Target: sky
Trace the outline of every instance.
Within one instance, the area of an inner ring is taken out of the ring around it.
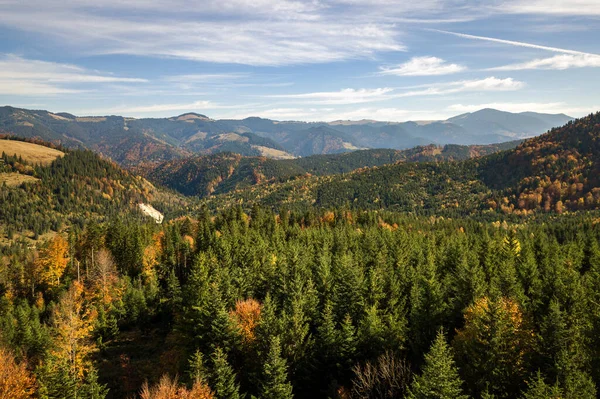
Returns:
[[[600,110],[600,0],[304,0],[127,0],[0,0],[0,104],[81,115],[119,115],[135,117],[167,117],[195,111],[213,118],[240,118],[256,116],[280,120],[326,121],[367,119],[393,121],[442,119],[484,108],[493,108],[513,112],[563,113],[576,117]]]

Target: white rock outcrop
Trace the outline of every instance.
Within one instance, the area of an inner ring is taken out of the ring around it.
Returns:
[[[165,216],[149,204],[139,203],[138,205],[141,211],[146,215],[151,217],[155,220],[157,224],[161,224]]]

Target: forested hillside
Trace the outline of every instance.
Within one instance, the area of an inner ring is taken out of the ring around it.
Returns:
[[[132,210],[139,202],[163,201],[166,194],[162,194],[150,183],[142,178],[125,171],[111,161],[105,160],[88,150],[65,150],[64,156],[58,157],[50,163],[42,164],[35,161],[37,155],[30,151],[29,162],[22,155],[16,154],[9,155],[3,152],[0,161],[0,182],[4,182],[0,188],[0,225],[4,234],[10,240],[21,234],[34,238],[51,230],[57,232],[72,224],[83,225],[84,221],[95,216],[104,218]],[[28,151],[32,146],[36,149],[41,145],[19,141]]]
[[[11,367],[10,383],[26,392],[49,398],[132,398],[235,398],[254,395],[263,398],[396,398],[461,397],[532,398],[595,398],[600,376],[599,330],[600,236],[596,215],[552,218],[523,224],[485,223],[465,219],[419,218],[386,212],[359,212],[343,209],[305,213],[283,211],[277,214],[256,208],[249,213],[235,207],[214,217],[202,212],[198,218],[183,218],[161,226],[128,219],[115,219],[103,226],[92,223],[34,249],[19,245],[4,248],[0,276],[0,314],[1,370]]]
[[[425,162],[463,160],[513,148],[521,141],[513,141],[506,143],[476,146],[447,145],[443,146],[432,145],[412,148],[407,150],[363,150],[331,155],[317,155],[287,160],[275,160],[263,157],[243,157],[236,154],[217,154],[210,156],[194,157],[164,162],[147,172],[146,176],[151,180],[187,195],[209,196],[246,188],[258,184],[284,182],[293,178],[304,177],[311,175],[324,176],[351,172],[357,169],[403,162]]]
[[[0,187],[0,223],[7,234],[0,246],[0,397],[60,399],[138,398],[142,399],[241,398],[452,398],[595,399],[600,381],[600,215],[596,203],[598,161],[600,114],[594,114],[500,153],[459,161],[441,161],[479,154],[488,149],[428,146],[406,152],[376,151],[279,161],[228,154],[196,160],[204,163],[179,172],[195,178],[196,190],[229,173],[213,190],[236,190],[199,201],[166,192],[88,151],[54,148],[64,154],[45,164],[3,153],[0,173],[29,177],[19,184]],[[135,210],[138,202],[151,202],[168,215],[161,225]],[[287,176],[281,183],[242,181],[258,169]],[[345,171],[356,163],[388,161],[401,157],[396,164]],[[543,195],[535,207],[526,208],[519,203],[533,193]],[[327,174],[309,177],[310,167]]]
[[[598,144],[600,137],[600,112],[584,118],[578,119],[538,137],[523,142],[517,148],[480,158],[457,162],[420,163],[414,164],[405,163],[362,169],[340,176],[316,177],[276,184],[265,184],[211,199],[209,205],[218,209],[240,201],[247,203],[257,202],[265,205],[278,207],[283,204],[299,207],[309,206],[334,207],[347,204],[361,208],[377,209],[382,208],[431,214],[470,214],[499,211],[506,214],[525,215],[536,212],[558,212],[591,209],[597,209],[600,203],[600,182],[597,177],[600,170]]]

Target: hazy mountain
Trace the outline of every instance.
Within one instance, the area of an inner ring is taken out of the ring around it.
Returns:
[[[517,113],[512,113],[500,111],[492,109],[484,109],[476,112],[463,114],[449,119],[446,121],[464,129],[470,135],[474,137],[480,137],[486,135],[491,136],[495,142],[501,137],[524,138],[540,134],[554,127],[563,125],[574,118],[561,114],[544,114],[531,112]]]
[[[499,143],[541,134],[551,128],[565,123],[572,119],[565,115],[553,115],[528,112],[516,114],[488,109],[451,118],[445,121],[428,121],[395,123],[365,120],[359,121],[337,121],[329,123],[312,122],[278,121],[254,117],[241,120],[215,120],[203,114],[190,113],[168,118],[144,118],[140,119],[112,116],[79,117],[69,114],[21,109],[8,107],[0,107],[0,130],[23,137],[38,138],[70,147],[85,147],[103,154],[127,167],[138,167],[181,158],[194,154],[211,154],[221,152],[233,152],[248,156],[263,156],[280,159],[318,154],[332,154],[370,148],[408,149],[415,146],[431,144],[459,144],[463,145]]]

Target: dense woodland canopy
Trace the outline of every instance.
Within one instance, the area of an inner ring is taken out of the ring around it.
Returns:
[[[519,224],[480,222],[470,219],[419,218],[384,212],[342,210],[316,213],[272,212],[256,207],[248,214],[238,207],[212,217],[207,212],[169,222],[163,226],[119,219],[100,225],[92,223],[51,240],[36,250],[18,243],[4,248],[0,280],[2,297],[0,312],[2,355],[11,360],[0,367],[21,367],[18,383],[33,387],[40,397],[105,397],[124,397],[138,393],[144,381],[149,381],[143,397],[158,397],[160,389],[180,390],[180,398],[197,389],[208,397],[380,397],[549,397],[538,392],[559,392],[559,398],[594,398],[599,381],[600,313],[598,286],[600,282],[600,232],[595,215],[565,216]]]
[[[202,203],[160,189],[88,151],[69,151],[48,166],[38,166],[4,153],[1,171],[31,175],[40,181],[0,187],[0,222],[4,232],[0,249],[0,397],[21,398],[344,398],[597,398],[600,376],[600,215],[596,203],[597,141],[600,118],[598,113],[521,145],[516,150],[465,162],[404,164],[374,168],[341,175],[285,181],[255,204],[227,202],[239,195],[217,196]],[[134,209],[138,201],[149,201],[168,216],[162,225],[143,217]],[[536,193],[543,198],[530,208],[518,202]],[[286,203],[281,186],[305,203]],[[484,174],[498,165],[513,169],[513,173]],[[311,202],[311,189],[318,193],[318,202]],[[366,202],[377,195],[380,203]]]

